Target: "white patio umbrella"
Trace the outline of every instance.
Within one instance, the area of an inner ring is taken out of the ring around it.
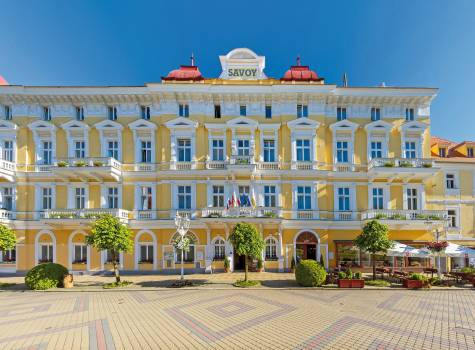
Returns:
[[[475,257],[475,250],[470,248],[452,243],[449,242],[446,248],[440,252],[441,257],[442,256],[453,257]],[[431,254],[432,254],[430,250],[428,248],[424,248],[420,250],[424,252],[426,253]]]
[[[429,257],[430,253],[421,249],[418,249],[399,242],[395,242],[394,246],[387,251],[386,254],[387,256],[402,257]]]

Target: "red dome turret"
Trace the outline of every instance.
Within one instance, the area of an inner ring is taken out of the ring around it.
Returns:
[[[162,80],[169,81],[197,81],[204,80],[204,78],[199,70],[198,66],[195,66],[195,58],[193,54],[190,56],[191,62],[191,66],[184,65],[180,65],[180,69],[172,70],[166,77],[162,77]]]
[[[318,82],[323,80],[323,78],[319,78],[316,72],[312,70],[310,70],[309,66],[300,66],[300,56],[297,59],[297,65],[291,66],[289,70],[286,71],[283,78],[281,78],[281,81],[303,81],[308,82],[312,81],[314,82]]]
[[[9,85],[9,84],[4,77],[0,75],[0,86],[4,86]]]

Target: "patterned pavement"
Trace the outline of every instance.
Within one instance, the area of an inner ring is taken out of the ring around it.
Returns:
[[[134,290],[94,292],[56,292],[44,293],[7,291],[0,293],[0,349],[205,349],[436,349],[475,349],[475,294],[473,290],[445,291],[323,290],[277,290],[273,289],[251,290],[232,289],[224,290],[181,290],[156,291]]]

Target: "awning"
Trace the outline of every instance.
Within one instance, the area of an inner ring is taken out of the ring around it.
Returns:
[[[386,254],[387,256],[404,257],[429,257],[430,253],[424,250],[415,248],[399,242],[395,242],[394,246],[388,250]]]

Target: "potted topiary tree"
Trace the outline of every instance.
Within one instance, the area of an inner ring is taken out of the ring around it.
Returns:
[[[403,287],[411,289],[419,289],[424,287],[427,283],[427,278],[421,274],[416,273],[412,273],[409,277],[403,280]]]

